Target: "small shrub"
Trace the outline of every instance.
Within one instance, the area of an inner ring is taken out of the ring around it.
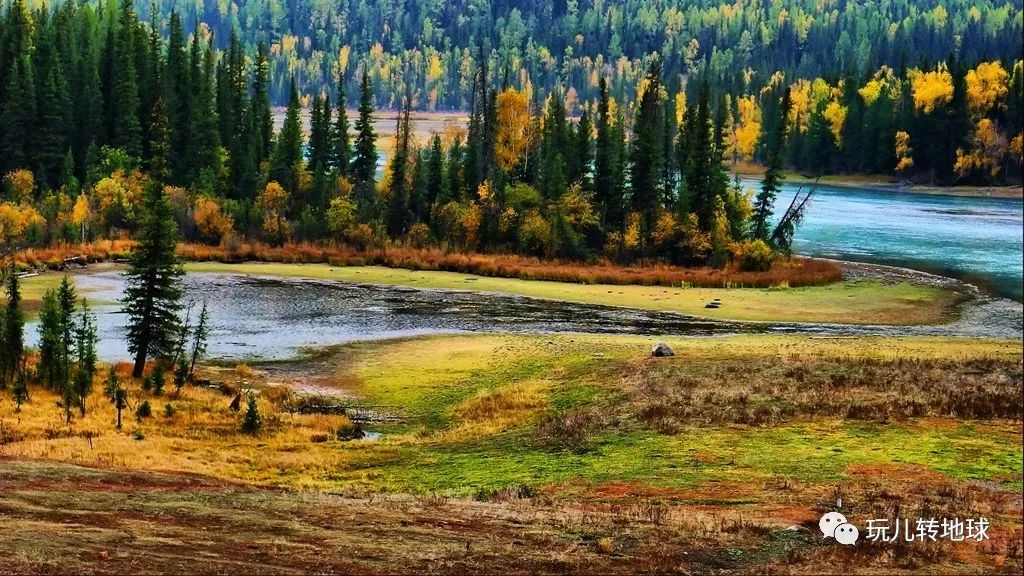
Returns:
[[[426,224],[420,223],[416,223],[411,227],[407,233],[406,238],[407,243],[414,248],[421,249],[427,248],[432,242],[430,229]]]
[[[262,418],[259,411],[255,394],[249,391],[247,402],[247,408],[241,426],[242,431],[249,434],[255,434],[259,432],[262,427]]]
[[[596,546],[598,551],[603,554],[607,554],[611,553],[614,549],[614,543],[611,537],[604,537],[596,540]]]
[[[774,256],[772,249],[761,239],[737,243],[733,247],[733,258],[738,264],[741,271],[748,272],[761,272],[768,271],[771,267]]]
[[[152,390],[154,394],[158,396],[162,395],[164,387],[166,383],[166,377],[165,370],[162,365],[158,365],[153,371],[152,378]]]
[[[135,414],[137,419],[140,421],[145,418],[152,417],[152,409],[150,404],[148,400],[146,400],[141,403],[137,409]]]
[[[169,403],[165,405],[164,412],[165,417],[172,418],[176,414],[176,410],[172,404]]]

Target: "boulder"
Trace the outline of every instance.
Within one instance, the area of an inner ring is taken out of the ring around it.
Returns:
[[[651,352],[652,356],[657,357],[669,357],[675,355],[673,350],[667,344],[663,342],[659,342],[653,347]]]
[[[709,309],[717,309],[721,306],[719,302],[710,302],[706,304],[704,308]]]

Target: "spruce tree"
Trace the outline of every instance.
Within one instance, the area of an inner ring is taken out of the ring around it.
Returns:
[[[276,141],[270,164],[269,180],[278,182],[284,189],[293,195],[297,193],[297,170],[302,159],[302,149],[303,141],[300,114],[301,103],[294,76],[291,81],[288,105],[283,125]]]
[[[195,91],[190,97],[192,103],[190,111],[188,151],[185,155],[189,158],[190,171],[187,176],[187,181],[199,189],[208,192],[217,192],[218,172],[220,161],[220,136],[218,128],[219,117],[215,105],[215,93],[214,78],[215,68],[213,51],[208,48],[204,53],[202,65],[198,77],[194,79]]]
[[[81,303],[79,320],[76,327],[76,345],[77,359],[74,380],[74,385],[81,416],[86,416],[86,400],[92,389],[93,381],[95,377],[97,357],[96,353],[97,337],[95,319],[84,298]]]
[[[351,168],[351,174],[355,187],[355,198],[361,219],[368,219],[372,213],[375,190],[375,179],[378,157],[376,146],[376,137],[373,126],[373,93],[368,74],[365,69],[362,76],[360,96],[357,119],[354,126],[356,133],[353,158]]]
[[[31,62],[26,56],[18,56],[10,64],[7,76],[7,84],[0,110],[0,166],[5,172],[18,168],[34,168],[29,165],[33,155],[30,145],[34,138],[36,102]]]
[[[790,89],[787,87],[783,95],[781,103],[778,109],[774,132],[770,136],[770,141],[767,152],[768,160],[761,188],[756,197],[753,208],[751,236],[755,239],[768,241],[770,222],[773,212],[773,207],[784,178],[782,171],[787,128],[788,116],[791,105]]]
[[[7,303],[3,319],[3,362],[4,372],[2,376],[2,382],[14,382],[19,377],[24,354],[24,316],[21,306],[21,300],[20,283],[15,265],[12,260],[7,273],[6,286]]]
[[[255,434],[259,432],[262,427],[262,420],[257,403],[256,395],[251,391],[247,394],[247,407],[241,427],[242,431],[249,434]]]
[[[129,265],[125,272],[126,284],[123,311],[128,315],[128,350],[134,357],[133,377],[138,378],[142,376],[147,356],[165,358],[173,354],[180,323],[178,316],[182,291],[180,281],[184,272],[175,254],[177,231],[173,209],[165,197],[162,185],[158,182],[149,185],[145,190],[140,229],[136,235],[137,245],[130,256]]]
[[[397,124],[395,149],[390,166],[390,193],[387,217],[387,225],[388,233],[393,239],[401,236],[406,232],[408,224],[410,197],[408,182],[408,168],[410,161],[410,124],[409,99],[407,98]]]
[[[110,120],[110,141],[113,146],[120,147],[131,156],[140,157],[142,150],[142,130],[139,117],[140,103],[135,54],[136,31],[138,23],[132,0],[123,0],[113,51],[113,59],[108,113]]]
[[[592,146],[592,134],[593,128],[589,111],[584,108],[575,130],[575,141],[573,147],[573,164],[570,169],[570,181],[575,182],[580,182],[585,188],[589,188],[590,167],[592,160],[591,150]]]
[[[617,211],[613,207],[613,192],[615,184],[613,160],[615,151],[613,135],[612,119],[610,115],[610,99],[606,78],[602,76],[599,83],[599,98],[596,116],[596,136],[594,160],[594,186],[595,200],[599,211],[602,227],[615,221]]]
[[[640,97],[634,122],[634,133],[630,161],[630,186],[632,195],[631,200],[633,210],[641,216],[641,241],[645,248],[648,239],[654,228],[660,195],[659,178],[661,165],[659,131],[662,122],[660,100],[660,62],[656,60],[650,66],[646,76],[644,89]]]
[[[713,128],[711,119],[710,90],[706,82],[702,85],[697,106],[693,113],[693,120],[689,127],[690,132],[687,136],[688,146],[688,153],[686,173],[686,189],[690,201],[691,211],[697,215],[700,229],[709,232],[714,224],[715,199],[716,195],[714,187],[714,155]]]
[[[431,147],[427,159],[427,175],[426,202],[428,207],[435,206],[444,195],[445,176],[444,171],[444,152],[442,148],[442,142],[439,134],[434,134],[431,143]]]
[[[270,155],[272,151],[272,118],[269,93],[270,73],[267,49],[265,42],[259,41],[254,67],[254,77],[252,91],[252,102],[251,109],[255,167],[259,167]]]
[[[163,100],[159,99],[155,104],[152,116],[153,124],[150,129],[151,144],[150,142],[149,176],[154,180],[155,185],[162,186],[168,176],[172,152],[170,140],[170,129],[165,111]]]
[[[352,154],[346,105],[346,96],[344,90],[344,79],[339,73],[338,86],[338,92],[336,100],[337,106],[337,115],[331,135],[333,147],[333,151],[331,159],[331,165],[339,177],[348,179]]]
[[[192,93],[192,81],[181,21],[177,11],[171,10],[164,78],[164,100],[171,130],[170,141],[172,149],[181,151],[190,150]],[[177,183],[186,182],[192,171],[192,154],[174,154],[171,159],[171,181]]]
[[[541,192],[547,200],[556,200],[562,197],[566,191],[570,182],[570,173],[567,159],[575,155],[571,149],[570,129],[567,124],[565,102],[558,89],[549,96],[544,119],[541,147],[542,151],[541,182]]]
[[[188,375],[190,379],[194,373],[196,363],[205,353],[207,345],[207,340],[209,332],[209,315],[206,301],[204,301],[197,324],[193,333],[193,341],[189,363]]]

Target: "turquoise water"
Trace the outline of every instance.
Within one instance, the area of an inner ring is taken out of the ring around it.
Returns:
[[[801,254],[901,266],[965,280],[997,294],[1021,301],[1024,273],[1024,204],[1018,199],[977,198],[916,194],[878,190],[841,188],[819,186],[794,241],[794,250]],[[786,209],[797,187],[786,184],[777,203],[777,213]],[[744,187],[757,187],[757,182],[743,182]]]

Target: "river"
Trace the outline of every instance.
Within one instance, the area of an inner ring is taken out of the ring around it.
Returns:
[[[396,338],[430,334],[488,332],[551,333],[610,333],[679,336],[711,336],[741,333],[798,333],[824,336],[901,335],[976,336],[1010,337],[1021,334],[1021,307],[1004,299],[982,302],[969,308],[961,322],[942,326],[907,327],[717,321],[676,314],[542,300],[503,295],[356,284],[322,280],[259,277],[231,274],[190,273],[185,276],[186,293],[197,302],[207,301],[210,315],[209,357],[225,361],[281,360],[296,357],[304,350],[362,340]],[[117,302],[123,295],[124,282],[120,273],[114,270],[78,275],[75,283],[96,305],[99,357],[106,361],[128,359],[124,328],[126,320]],[[28,345],[37,345],[37,328],[34,322],[25,328]],[[193,309],[193,322],[199,310]]]
[[[1021,301],[1024,272],[1024,203],[1019,199],[933,195],[877,190],[819,186],[794,240],[794,251],[806,255],[900,266],[961,279],[1004,297]],[[782,213],[788,205],[798,186],[786,184],[778,200],[775,212]],[[756,189],[758,182],[742,181],[743,187]]]

